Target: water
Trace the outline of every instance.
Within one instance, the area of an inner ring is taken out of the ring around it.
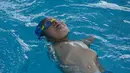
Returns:
[[[85,38],[91,36],[89,35],[93,35],[97,38],[96,41],[92,44],[91,48],[95,50],[98,54],[100,59],[100,61],[104,68],[113,72],[114,73],[130,73],[130,29],[129,31],[130,25],[130,1],[128,0],[55,0],[57,1],[51,0],[0,0],[0,73],[62,73],[57,67],[54,61],[49,57],[47,48],[48,42],[44,41],[46,40],[39,41],[34,33],[35,28],[38,22],[45,16],[51,16],[61,20],[64,20],[68,26],[71,32],[70,33],[69,38],[73,40],[77,40]]]

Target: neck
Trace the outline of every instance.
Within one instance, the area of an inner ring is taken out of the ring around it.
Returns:
[[[68,37],[65,37],[59,40],[56,40],[53,42],[58,43],[69,41]]]
[[[69,41],[68,36],[68,35],[63,38],[61,39],[50,39],[47,41],[54,42],[56,44],[63,42]]]

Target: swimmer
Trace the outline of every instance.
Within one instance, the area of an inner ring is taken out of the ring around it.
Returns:
[[[82,40],[73,41],[68,39],[68,34],[69,30],[66,24],[61,21],[58,20],[51,17],[47,17],[43,19],[36,28],[35,33],[37,35],[39,39],[43,36],[47,37],[46,38],[49,42],[53,42],[51,46],[51,49],[52,47],[54,51],[57,59],[62,66],[61,67],[61,68],[63,72],[64,73],[110,73],[112,72],[105,71],[102,67],[98,61],[97,53],[94,50],[90,49],[90,46],[92,42],[93,42],[95,38],[93,37],[92,37]]]

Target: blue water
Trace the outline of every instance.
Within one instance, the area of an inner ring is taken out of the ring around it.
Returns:
[[[91,47],[94,50],[98,53],[100,61],[104,68],[113,72],[114,73],[130,73],[130,1],[128,0],[0,0],[0,73],[62,73],[55,63],[49,56],[47,48],[48,43],[44,40],[39,41],[34,33],[35,28],[38,22],[45,16],[51,16],[61,20],[64,20],[65,22],[68,26],[71,32],[70,31],[69,38],[72,40],[77,40],[85,38],[91,36],[89,35],[93,35],[97,38]]]

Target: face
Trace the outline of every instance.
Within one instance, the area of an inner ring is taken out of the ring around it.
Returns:
[[[55,39],[59,40],[63,38],[68,34],[69,30],[67,26],[66,27],[66,23],[65,25],[62,21],[55,20],[52,18],[47,18],[47,20],[43,23],[47,24],[45,23],[49,21],[50,22],[51,20],[52,25],[51,25],[46,29],[45,29],[44,33],[46,33],[46,34],[54,39]],[[52,21],[53,19],[53,23]]]

